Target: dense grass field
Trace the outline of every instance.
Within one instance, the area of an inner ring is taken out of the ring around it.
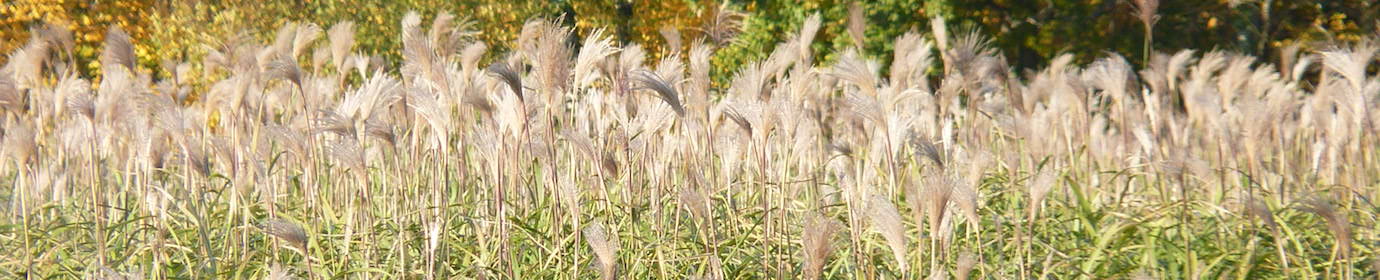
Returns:
[[[402,22],[402,61],[388,61],[353,50],[354,23],[284,25],[269,42],[227,34],[196,61],[168,61],[152,68],[136,64],[129,37],[116,27],[106,35],[97,75],[82,76],[73,68],[71,32],[39,24],[24,47],[9,55],[0,77],[4,161],[0,168],[0,279],[1238,279],[1375,279],[1380,268],[1376,194],[1380,194],[1380,76],[1373,71],[1380,42],[1323,43],[1285,47],[1278,62],[1222,51],[1181,50],[1128,59],[1112,52],[1087,65],[1061,55],[1041,70],[1017,72],[976,33],[953,32],[937,17],[929,29],[895,38],[893,55],[873,58],[848,49],[834,61],[818,62],[810,46],[820,28],[820,17],[811,17],[767,58],[738,69],[727,83],[712,82],[710,61],[719,42],[666,34],[675,52],[655,60],[639,45],[620,45],[598,31],[581,39],[563,22],[536,19],[524,25],[510,52],[489,63],[485,46],[451,16],[410,14]]]

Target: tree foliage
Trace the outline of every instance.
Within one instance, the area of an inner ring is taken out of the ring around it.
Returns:
[[[263,38],[273,36],[274,28],[288,22],[312,23],[324,28],[343,20],[356,21],[359,35],[357,51],[395,59],[400,53],[399,22],[407,10],[426,15],[446,11],[471,21],[479,39],[497,48],[489,56],[506,53],[502,46],[516,37],[522,23],[533,18],[560,18],[583,36],[600,29],[620,42],[641,44],[654,59],[670,52],[663,30],[677,30],[684,49],[705,35],[717,12],[743,12],[742,30],[736,39],[719,46],[714,64],[719,81],[732,74],[722,72],[763,58],[807,17],[818,12],[824,19],[819,38],[811,46],[824,62],[851,45],[846,29],[850,0],[668,0],[545,1],[529,0],[391,1],[323,0],[271,1],[235,0],[171,1],[143,0],[86,1],[72,0],[18,0],[0,4],[0,52],[11,52],[26,40],[29,28],[45,21],[73,30],[77,42],[76,57],[85,64],[79,69],[89,73],[97,68],[98,45],[109,25],[118,25],[132,35],[141,64],[153,70],[164,60],[193,60],[204,53],[202,45],[213,45],[226,34],[241,34]],[[930,17],[945,16],[956,32],[974,31],[987,36],[1015,68],[1029,69],[1062,53],[1074,53],[1080,62],[1086,62],[1106,51],[1142,57],[1144,31],[1137,19],[1132,1],[1118,0],[872,0],[859,2],[867,23],[864,54],[878,58],[891,54],[891,39],[911,29],[928,33]],[[1162,1],[1152,49],[1167,51],[1182,49],[1224,49],[1271,58],[1279,48],[1296,42],[1355,41],[1375,30],[1380,6],[1361,0],[1330,1],[1212,0],[1204,1]]]

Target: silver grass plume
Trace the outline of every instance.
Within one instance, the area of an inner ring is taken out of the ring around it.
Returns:
[[[305,253],[308,240],[307,234],[303,227],[293,222],[283,219],[271,219],[265,221],[258,225],[259,228],[269,235],[280,239],[288,243],[291,247],[299,249]]]
[[[930,91],[930,86],[924,74],[932,63],[933,49],[933,44],[916,32],[907,32],[895,40],[893,57],[895,61],[891,64],[891,82],[903,88],[918,88],[924,91]]]
[[[98,87],[99,92],[92,102],[95,107],[96,119],[102,123],[113,128],[123,126],[131,122],[136,122],[145,115],[137,113],[147,111],[142,108],[144,104],[140,100],[151,96],[145,93],[149,87],[147,77],[134,77],[132,72],[121,68],[110,68]]]
[[[347,75],[348,68],[346,62],[351,54],[351,50],[355,41],[354,22],[350,21],[341,21],[332,26],[327,32],[329,43],[332,63],[336,68],[338,74],[343,75]]]
[[[705,227],[713,220],[709,213],[709,200],[699,191],[694,188],[684,188],[679,193],[679,200],[683,208],[698,222],[700,227]]]
[[[1167,70],[1168,74],[1167,75],[1171,80],[1171,88],[1177,84],[1173,79],[1178,77],[1183,74],[1188,69],[1188,65],[1194,63],[1196,52],[1192,50],[1181,50],[1173,55],[1169,61]]]
[[[813,55],[811,49],[811,44],[815,39],[822,24],[822,19],[820,13],[812,13],[803,23],[798,35],[795,39],[796,45],[799,49],[797,53],[799,57],[797,63],[802,67],[809,67],[813,62]]]
[[[840,230],[840,223],[828,217],[818,214],[812,214],[806,221],[806,223],[801,234],[801,245],[804,255],[803,279],[813,280],[822,278],[823,268],[828,261],[828,259],[834,249],[832,245],[833,236]]]
[[[265,278],[265,280],[287,280],[298,279],[293,277],[288,269],[283,267],[280,263],[275,263],[270,266],[268,275]]]
[[[297,31],[301,25],[299,22],[288,22],[279,27],[275,34],[273,41],[270,42],[256,54],[260,64],[265,63],[277,56],[291,56],[294,42],[296,39]]]
[[[914,156],[929,159],[939,168],[945,168],[946,161],[945,156],[938,146],[934,144],[931,140],[921,137],[913,137],[910,142]]]
[[[945,18],[942,16],[938,16],[930,18],[930,25],[933,36],[937,43],[938,48],[941,53],[947,52],[949,48],[948,39],[949,41],[949,36]]]
[[[86,119],[94,122],[96,110],[95,103],[95,99],[90,89],[84,86],[89,86],[83,81],[79,81],[79,88],[70,88],[65,97],[65,109]]]
[[[716,46],[726,46],[741,32],[744,26],[743,22],[746,18],[746,14],[733,10],[729,5],[729,1],[723,1],[718,5],[708,4],[708,9],[701,14],[702,19],[707,17],[707,20],[703,21],[704,25],[700,29]]]
[[[947,207],[952,197],[954,187],[957,183],[956,179],[946,171],[942,170],[931,170],[925,180],[925,186],[922,192],[928,218],[931,236],[937,237],[942,235],[940,231],[944,219],[947,215]]]
[[[739,110],[734,107],[728,107],[723,113],[724,116],[730,119],[730,120],[744,131],[744,133],[751,137],[753,133],[753,129],[752,124]]]
[[[670,84],[658,74],[653,72],[643,70],[638,73],[635,79],[644,85],[642,86],[653,91],[657,94],[657,97],[669,105],[680,117],[684,117],[685,111],[674,85]]]
[[[976,30],[969,30],[969,31],[955,38],[957,41],[952,42],[951,48],[945,50],[941,53],[945,68],[947,73],[958,73],[966,80],[980,78],[972,75],[980,75],[979,70],[983,64],[979,63],[981,59],[993,57],[996,53],[994,49],[990,48],[990,41]]]
[[[296,60],[291,57],[284,56],[280,56],[272,60],[267,65],[268,67],[266,73],[269,78],[280,79],[287,80],[300,88],[303,83],[303,72]]]
[[[690,73],[689,86],[686,93],[686,97],[687,103],[693,110],[700,111],[708,107],[710,83],[709,75],[710,67],[710,58],[713,52],[712,48],[701,40],[696,40],[691,47],[689,57],[689,66]]]
[[[516,71],[505,61],[498,61],[490,65],[487,69],[488,71],[502,80],[518,98],[520,100],[524,100],[522,80],[520,74]]]
[[[834,76],[851,83],[858,87],[868,96],[876,96],[878,93],[878,81],[879,77],[878,72],[879,64],[875,61],[863,57],[860,49],[849,48],[831,69],[829,73]]]
[[[136,62],[132,41],[128,34],[117,26],[112,25],[108,30],[105,36],[104,48],[100,56],[100,61],[102,68],[120,66],[124,67],[133,72]]]
[[[1030,191],[1030,197],[1029,216],[1032,222],[1037,218],[1041,210],[1043,201],[1056,184],[1056,172],[1052,170],[1043,170],[1036,174],[1030,183],[1028,183]]]
[[[400,82],[392,77],[382,73],[375,73],[359,88],[346,94],[333,113],[337,114],[341,121],[348,120],[348,124],[337,123],[333,126],[349,126],[351,131],[357,133],[364,132],[369,133],[370,125],[378,125],[376,117],[381,117],[383,112],[399,100],[398,93]],[[363,140],[365,135],[341,135],[353,137],[357,140]]]
[[[1134,0],[1136,15],[1139,20],[1141,20],[1144,25],[1149,26],[1154,25],[1159,19],[1157,12],[1159,5],[1159,0]]]
[[[1247,194],[1246,213],[1249,217],[1260,220],[1273,233],[1278,230],[1278,225],[1269,207],[1262,201],[1258,198],[1256,198]]]
[[[460,41],[474,33],[466,30],[471,27],[471,21],[462,18],[458,20],[454,15],[448,12],[442,11],[437,14],[430,27],[427,33],[427,37],[437,54],[443,57],[447,57],[456,52],[462,41]]]
[[[1321,198],[1314,198],[1305,202],[1302,210],[1319,216],[1326,220],[1328,229],[1336,239],[1337,244],[1335,249],[1340,258],[1345,259],[1349,258],[1350,254],[1350,245],[1352,241],[1352,236],[1351,225],[1347,217],[1346,213],[1339,211],[1332,201]]]
[[[306,23],[299,26],[294,35],[290,50],[290,54],[293,59],[300,57],[303,52],[310,47],[311,43],[320,37],[322,30],[320,27],[312,23]]]
[[[666,45],[668,52],[680,52],[682,49],[682,37],[680,31],[674,27],[668,25],[658,29],[658,31],[662,37],[667,41]]]
[[[299,158],[303,158],[307,156],[308,147],[307,134],[299,130],[283,126],[275,125],[269,125],[265,127],[270,138],[280,145],[284,147],[284,150]]]
[[[367,181],[368,172],[364,153],[357,141],[350,138],[340,138],[327,147],[331,156],[342,166],[348,168],[359,182],[363,183]]]
[[[964,252],[959,257],[956,264],[956,269],[954,272],[956,280],[968,280],[973,268],[977,265],[977,256],[970,252]]]
[[[24,99],[19,90],[19,88],[11,73],[8,69],[0,69],[0,109],[9,112],[19,113],[26,106]]]
[[[144,278],[138,276],[143,273],[137,271],[129,272],[120,272],[108,267],[100,266],[101,267],[88,268],[83,278],[90,280],[139,280]]]
[[[443,146],[448,144],[452,128],[456,126],[454,122],[453,113],[450,109],[450,105],[445,103],[444,97],[428,92],[423,92],[418,97],[418,101],[407,105],[417,113],[426,123],[431,130],[430,137],[432,147],[438,149]]]
[[[46,41],[36,37],[30,39],[27,44],[13,53],[9,54],[9,63],[3,67],[11,74],[12,74],[22,88],[28,88],[41,84],[43,78],[43,68],[49,57],[50,44]]]
[[[576,58],[573,72],[575,88],[587,88],[599,78],[599,71],[596,71],[598,66],[608,57],[617,51],[613,44],[613,40],[604,35],[604,29],[596,29],[590,35],[586,37]]]
[[[977,186],[969,182],[969,180],[954,180],[957,185],[953,187],[952,199],[962,212],[969,224],[975,228],[981,228],[980,219],[978,215],[978,195],[976,189]]]
[[[400,71],[402,78],[407,84],[426,83],[432,84],[438,90],[451,90],[447,79],[443,77],[445,58],[435,49],[434,40],[430,40],[420,26],[422,17],[415,11],[409,11],[401,21],[403,51],[402,49],[403,64]],[[405,104],[411,98],[405,93],[402,98]],[[400,108],[405,113],[409,108],[404,106]],[[444,20],[442,17],[436,20]]]
[[[464,72],[466,77],[478,68],[479,61],[488,50],[488,45],[487,45],[481,41],[476,41],[466,46],[460,53],[460,64]]]
[[[68,27],[49,22],[45,22],[31,28],[31,33],[40,37],[52,47],[59,51],[70,54],[73,50],[75,46],[74,36],[72,32]]]
[[[1129,95],[1131,88],[1130,82],[1132,78],[1132,72],[1130,64],[1120,55],[1112,54],[1108,56],[1098,60],[1084,72],[1085,78],[1088,82],[1104,92],[1119,104],[1125,102]]]
[[[908,271],[908,263],[906,260],[907,248],[902,221],[898,211],[894,205],[884,197],[873,195],[869,202],[868,211],[873,228],[882,234],[891,250],[900,272]]]
[[[582,230],[584,239],[594,252],[598,262],[601,271],[602,279],[609,280],[616,278],[616,272],[617,258],[616,253],[620,245],[616,234],[609,234],[601,223],[593,223]]]
[[[27,164],[33,161],[37,154],[37,144],[34,131],[29,124],[18,122],[11,120],[5,127],[3,138],[3,152],[13,160],[18,168],[23,169],[23,165]]]
[[[847,29],[854,45],[853,47],[857,49],[863,49],[865,45],[865,41],[866,13],[864,5],[866,5],[860,1],[852,1],[848,7],[848,12]]]
[[[544,21],[535,25],[530,24],[524,27],[524,33],[528,33],[527,27],[534,27],[536,34],[534,46],[524,46],[522,50],[531,62],[533,78],[548,97],[558,97],[569,87],[571,70],[571,61],[573,49],[569,41],[572,33],[571,29],[563,26],[560,21]]]
[[[427,33],[427,38],[440,56],[446,56],[454,52],[455,42],[451,36],[456,29],[469,25],[462,20],[457,27],[456,21],[456,17],[452,14],[446,11],[442,11],[437,13],[430,26]]]

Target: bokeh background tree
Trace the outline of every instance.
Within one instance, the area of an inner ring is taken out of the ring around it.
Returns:
[[[27,41],[29,28],[46,21],[73,30],[82,72],[96,74],[99,45],[108,26],[117,25],[132,34],[141,64],[153,72],[164,59],[197,61],[205,52],[201,45],[212,45],[228,34],[242,34],[265,39],[286,22],[309,22],[325,27],[346,19],[357,23],[359,51],[392,59],[400,54],[399,22],[407,10],[429,15],[445,11],[469,20],[481,40],[494,48],[489,57],[502,55],[523,22],[533,18],[558,18],[584,36],[600,28],[620,42],[640,44],[655,58],[673,51],[662,33],[666,29],[678,31],[683,49],[720,24],[726,13],[739,32],[732,40],[722,43],[715,58],[716,78],[722,80],[742,64],[762,59],[809,15],[819,12],[825,21],[813,48],[825,63],[852,44],[846,30],[850,3],[858,2],[867,24],[864,54],[878,58],[891,53],[891,39],[913,28],[928,34],[930,17],[944,16],[956,32],[980,32],[1018,69],[1031,69],[1061,53],[1072,53],[1082,63],[1109,51],[1142,58],[1144,32],[1132,0],[758,0],[474,0],[443,1],[425,0],[374,1],[360,0],[303,0],[281,1],[233,0],[13,0],[0,3],[0,52],[9,53]],[[1171,52],[1180,49],[1223,49],[1272,59],[1278,49],[1290,44],[1357,40],[1376,31],[1380,5],[1364,0],[1316,1],[1246,0],[1164,1],[1159,6],[1152,50]]]

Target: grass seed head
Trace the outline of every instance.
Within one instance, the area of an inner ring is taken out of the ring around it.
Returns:
[[[609,234],[601,223],[594,223],[585,227],[582,231],[585,240],[595,254],[601,271],[602,278],[608,280],[616,278],[616,274],[617,258],[616,254],[620,245],[617,236]]]
[[[834,249],[831,243],[834,235],[840,228],[840,224],[836,221],[823,215],[814,214],[807,219],[801,237],[801,245],[804,252],[805,263],[803,269],[804,279],[819,279],[822,275],[824,265],[827,263],[829,256]]]
[[[959,257],[956,264],[955,277],[958,280],[968,280],[972,270],[977,264],[978,260],[976,255],[970,252],[964,252]]]
[[[260,223],[259,228],[269,235],[280,239],[288,243],[291,247],[303,250],[305,252],[308,240],[308,236],[303,227],[293,222],[283,219],[271,219]]]
[[[1327,227],[1337,241],[1337,251],[1341,258],[1346,258],[1350,256],[1350,246],[1352,239],[1351,225],[1347,218],[1346,213],[1339,211],[1332,201],[1321,198],[1314,198],[1305,202],[1302,210],[1322,217],[1327,223]]]
[[[897,263],[898,267],[898,271],[908,271],[906,239],[904,235],[904,228],[901,217],[895,206],[883,196],[872,196],[868,204],[869,209],[868,213],[874,229],[883,235],[893,254],[894,259]]]

